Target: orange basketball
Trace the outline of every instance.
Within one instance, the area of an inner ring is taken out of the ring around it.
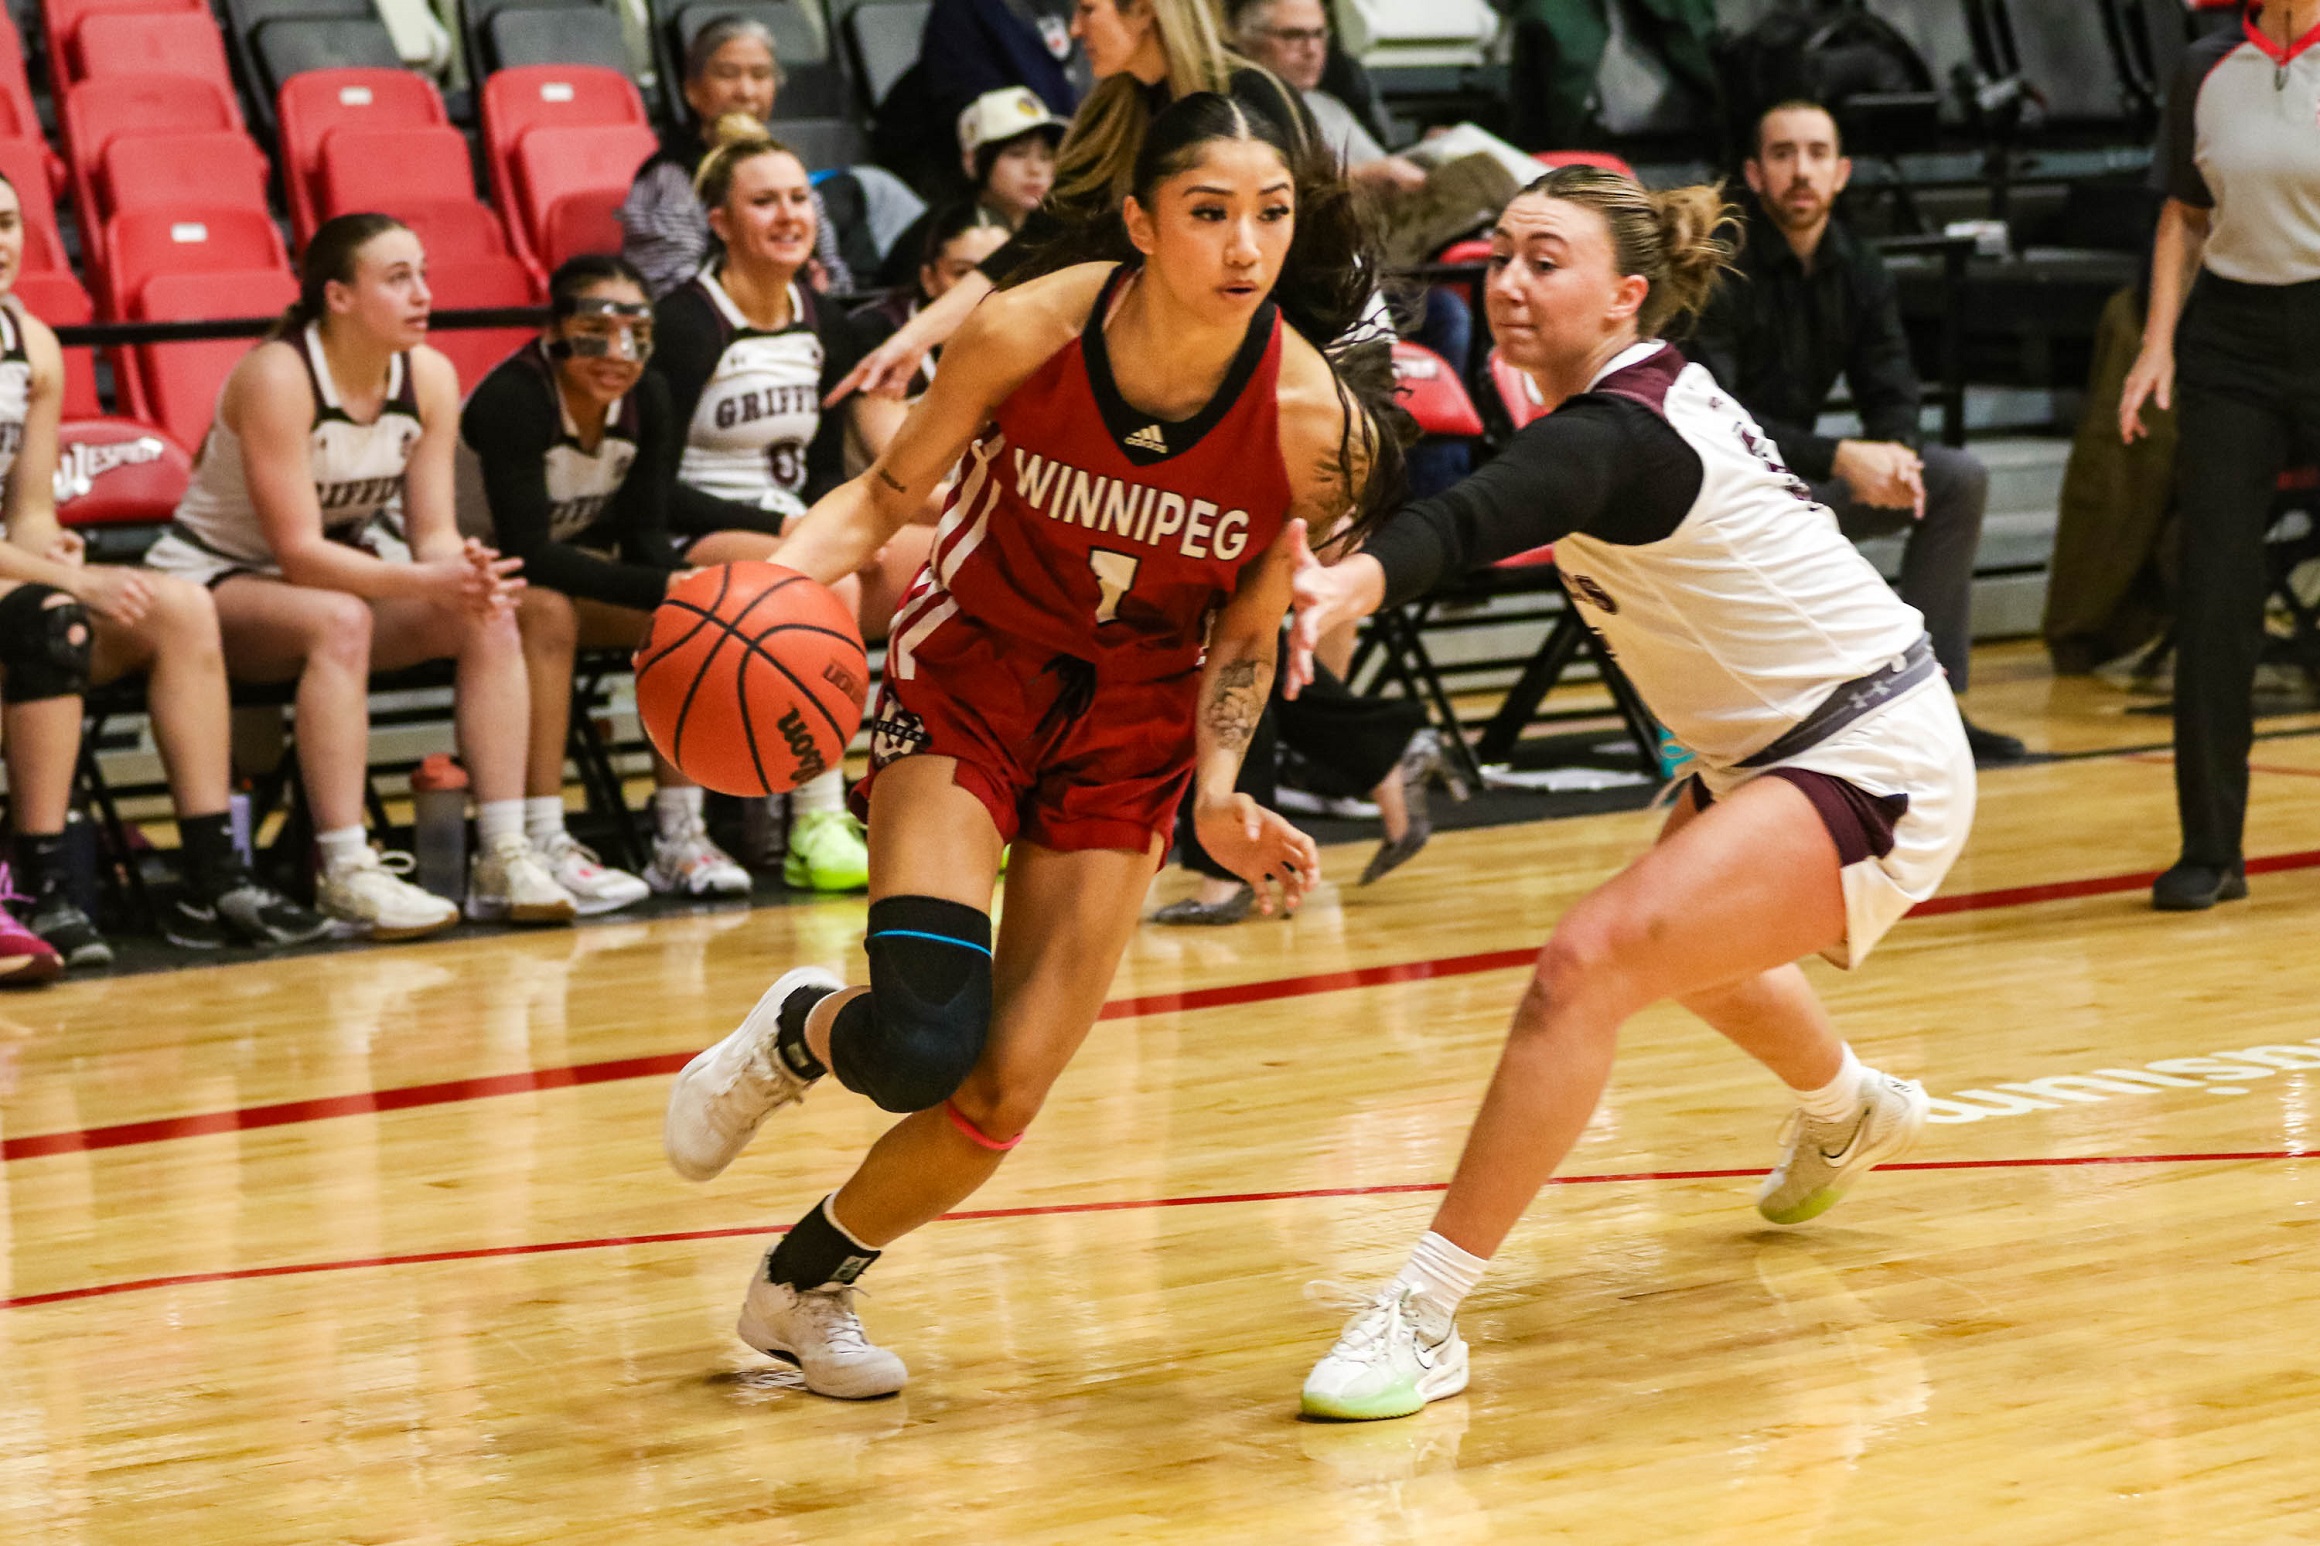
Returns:
[[[860,721],[869,678],[865,650],[852,613],[828,589],[793,570],[761,561],[705,568],[672,587],[654,614],[648,637],[634,656],[636,703],[651,743],[690,778],[708,789],[745,797],[787,792],[838,765]]]

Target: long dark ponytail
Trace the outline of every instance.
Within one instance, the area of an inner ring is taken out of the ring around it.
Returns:
[[[1384,280],[1382,258],[1365,210],[1325,149],[1296,143],[1281,125],[1222,93],[1198,92],[1181,97],[1152,120],[1135,160],[1130,189],[1142,207],[1152,208],[1160,183],[1197,165],[1206,146],[1217,141],[1261,141],[1277,151],[1293,179],[1295,231],[1271,295],[1285,320],[1322,353],[1333,371],[1347,415],[1338,461],[1345,472],[1351,519],[1337,531],[1335,541],[1350,545],[1394,507],[1403,492],[1404,444],[1415,436],[1415,424],[1397,402],[1391,359],[1392,332],[1373,305]],[[1098,219],[1069,221],[1051,238],[1036,245],[1010,285],[1084,261],[1139,262],[1116,213]]]
[[[353,213],[332,217],[315,230],[302,255],[299,263],[300,293],[265,336],[270,341],[292,337],[327,314],[326,288],[330,282],[349,283],[354,279],[360,250],[376,237],[391,231],[408,229],[402,221],[379,213]]]

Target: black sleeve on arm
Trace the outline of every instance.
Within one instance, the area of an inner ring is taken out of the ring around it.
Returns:
[[[656,341],[649,368],[663,379],[681,442],[723,351],[723,331],[707,299],[689,286],[664,297],[656,307]]]
[[[636,385],[639,436],[637,454],[610,510],[618,527],[623,555],[632,563],[666,573],[685,566],[685,546],[669,531],[669,506],[684,435],[671,410],[665,383],[648,372]]]
[[[1698,455],[1659,415],[1631,400],[1592,394],[1572,402],[1521,431],[1499,456],[1448,491],[1407,508],[1384,523],[1363,546],[1386,570],[1387,606],[1410,602],[1451,578],[1579,532],[1616,545],[1644,545],[1671,536],[1697,501],[1705,473]]]
[[[803,494],[809,504],[845,481],[846,433],[851,411],[850,403],[843,402],[836,408],[821,411],[815,435],[807,448],[807,474]],[[826,395],[869,350],[860,328],[833,306],[825,305],[816,311],[817,333],[824,349],[820,390]]]
[[[526,582],[567,595],[647,610],[659,604],[666,577],[657,571],[611,562],[552,538],[545,458],[560,430],[552,405],[536,380],[514,370],[498,370],[479,386],[463,413],[462,436],[477,457],[496,544],[502,553],[520,559]]]
[[[1922,393],[1901,314],[1896,283],[1874,250],[1862,244],[1854,299],[1859,312],[1852,351],[1845,370],[1865,439],[1915,445],[1919,442]]]

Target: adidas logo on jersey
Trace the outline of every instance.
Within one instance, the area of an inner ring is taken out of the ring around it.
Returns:
[[[1168,446],[1160,426],[1156,422],[1126,436],[1125,444],[1133,448],[1161,455],[1168,455]]]

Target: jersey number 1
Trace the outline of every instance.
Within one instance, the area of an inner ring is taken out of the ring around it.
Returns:
[[[1095,616],[1099,624],[1116,620],[1118,604],[1134,584],[1141,561],[1136,556],[1103,549],[1092,549],[1087,559],[1102,591]]]

